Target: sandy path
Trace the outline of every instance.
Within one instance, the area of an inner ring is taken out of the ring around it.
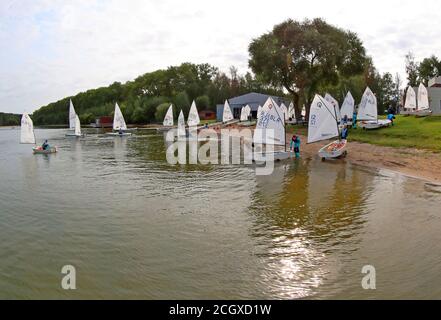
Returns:
[[[408,176],[424,179],[436,183],[441,183],[441,154],[434,153],[429,151],[407,148],[397,148],[378,146],[365,143],[355,142],[349,140],[347,149],[348,154],[345,160],[355,164],[376,168],[384,168],[398,172]],[[319,149],[328,143],[322,142],[311,144],[306,144],[307,137],[299,135],[302,141],[301,150],[302,157],[316,157]],[[292,134],[287,134],[287,141],[291,140]]]

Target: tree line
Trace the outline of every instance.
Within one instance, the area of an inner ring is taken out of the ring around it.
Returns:
[[[67,124],[68,118],[69,101],[71,98],[82,123],[92,123],[96,117],[113,115],[115,102],[119,104],[128,123],[141,124],[162,121],[167,108],[171,103],[175,106],[174,110],[176,118],[181,108],[187,117],[193,99],[200,110],[206,109],[215,110],[216,104],[222,103],[228,98],[253,91],[276,95],[284,95],[283,91],[264,83],[259,78],[248,73],[243,76],[239,75],[235,67],[231,67],[228,75],[210,64],[200,64],[184,63],[178,66],[172,66],[165,69],[147,73],[123,84],[116,82],[107,87],[89,90],[47,105],[34,112],[32,117],[36,125]]]
[[[377,96],[379,114],[383,113],[391,106],[397,107],[400,102],[402,81],[398,74],[381,73],[375,68],[372,58],[366,54],[366,50],[358,35],[350,31],[341,29],[317,18],[312,20],[296,21],[289,19],[274,26],[272,30],[252,40],[249,46],[249,66],[252,71],[240,76],[235,67],[231,67],[228,74],[211,65],[186,63],[147,73],[123,84],[116,82],[107,87],[89,90],[47,105],[34,112],[33,117],[36,124],[67,124],[69,99],[72,99],[82,123],[91,123],[97,116],[113,115],[114,105],[118,101],[127,122],[138,124],[162,121],[168,106],[173,103],[176,118],[181,108],[187,117],[192,100],[195,100],[199,110],[206,109],[215,110],[215,106],[232,97],[250,92],[257,92],[283,96],[294,101],[296,114],[298,118],[304,105],[309,115],[310,105],[316,93],[322,94],[329,93],[342,103],[347,92],[351,91],[355,101],[359,102],[365,89],[368,85]],[[409,85],[416,86],[421,80],[426,86],[429,79],[441,72],[441,61],[433,56],[417,63],[411,53],[406,58],[406,69],[408,76]]]
[[[4,113],[0,112],[0,126],[16,126],[20,125],[21,119],[21,115],[8,113]]]

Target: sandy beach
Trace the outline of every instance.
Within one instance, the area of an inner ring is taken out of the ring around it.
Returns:
[[[437,184],[441,183],[441,154],[439,154],[424,150],[407,148],[398,148],[378,146],[364,143],[349,141],[347,149],[348,153],[347,157],[343,161],[347,161],[354,164],[366,166],[374,168],[383,168],[398,172],[407,176],[423,179]],[[307,137],[299,135],[302,142],[301,149],[301,157],[316,157],[319,149],[329,142],[322,142],[310,144],[306,144]],[[293,134],[287,134],[287,141],[291,140]]]

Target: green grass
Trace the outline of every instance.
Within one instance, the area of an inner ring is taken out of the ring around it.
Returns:
[[[351,129],[349,135],[348,141],[357,141],[382,146],[415,148],[433,151],[437,152],[441,152],[441,116],[433,116],[422,118],[417,118],[413,116],[406,117],[402,116],[397,116],[393,127],[374,130]],[[290,126],[287,131],[307,135],[307,128],[300,126]]]

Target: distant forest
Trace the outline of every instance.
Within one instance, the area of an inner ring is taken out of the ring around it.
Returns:
[[[32,117],[36,125],[68,124],[69,99],[72,99],[75,109],[83,124],[91,123],[99,116],[113,116],[115,101],[119,104],[127,122],[135,124],[158,122],[162,120],[170,103],[175,106],[174,111],[176,118],[181,108],[187,117],[193,99],[195,100],[199,111],[206,109],[215,110],[216,104],[223,103],[226,99],[249,92],[258,92],[284,96],[283,91],[265,84],[249,72],[244,76],[239,76],[236,67],[231,67],[228,75],[220,71],[215,67],[208,64],[200,64],[184,63],[179,66],[171,66],[164,70],[159,70],[145,74],[123,84],[116,82],[107,87],[103,87],[86,91],[71,97],[67,97],[43,107],[33,113]]]
[[[21,115],[14,114],[8,113],[1,113],[0,111],[0,126],[15,126],[20,125],[21,117]]]

